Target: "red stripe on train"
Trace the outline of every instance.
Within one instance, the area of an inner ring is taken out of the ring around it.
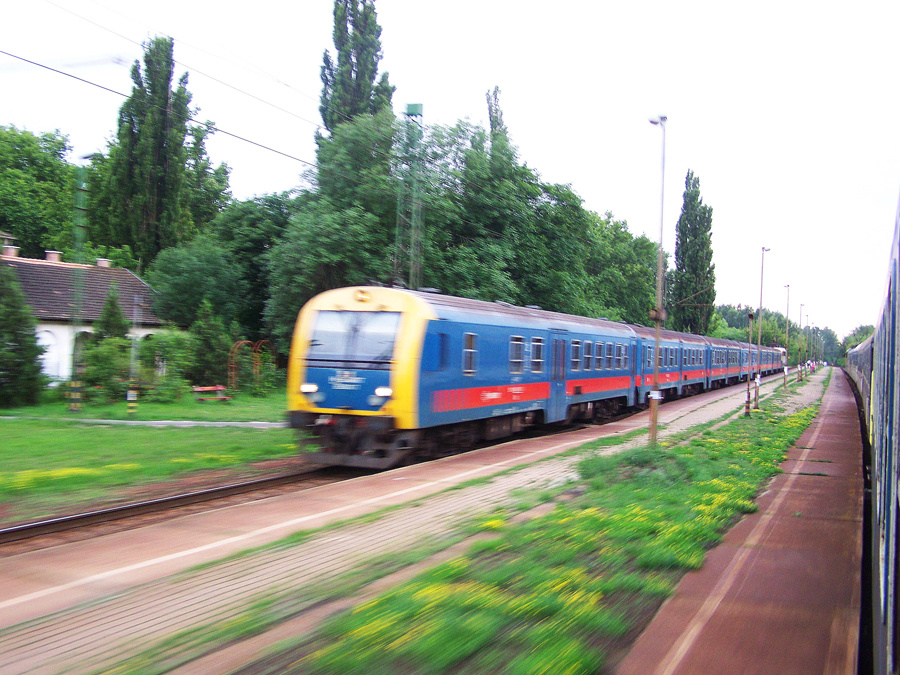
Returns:
[[[506,385],[496,387],[479,387],[475,388],[435,391],[432,395],[432,412],[444,412],[545,399],[549,398],[550,392],[549,382]]]

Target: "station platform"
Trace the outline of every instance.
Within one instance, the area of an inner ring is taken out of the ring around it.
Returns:
[[[744,518],[726,534],[722,543],[708,553],[703,567],[686,575],[615,671],[617,675],[762,674],[791,674],[856,673],[859,632],[864,489],[862,464],[863,452],[856,401],[845,376],[836,368],[816,418],[789,453],[780,473],[757,501],[758,512]]]

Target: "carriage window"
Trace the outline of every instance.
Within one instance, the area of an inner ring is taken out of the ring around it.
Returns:
[[[689,365],[689,356],[690,350],[684,349],[682,351],[682,365],[684,366]]]
[[[676,364],[676,352],[675,348],[670,348],[669,351],[669,366],[675,366]]]
[[[595,363],[595,367],[598,371],[603,369],[604,347],[604,342],[595,342],[595,356],[596,354]]]
[[[623,368],[628,369],[629,367],[629,345],[623,345]]]
[[[653,348],[649,346],[645,346],[646,358],[646,365],[647,369],[651,369],[653,366]]]
[[[616,368],[620,370],[623,366],[622,361],[623,363],[623,345],[618,342],[615,346],[616,355],[615,358]]]
[[[524,338],[520,336],[513,336],[510,338],[509,359],[509,369],[511,374],[519,374],[523,372],[524,368]]]
[[[477,335],[473,333],[464,333],[463,354],[463,371],[464,375],[474,375],[477,367]]]
[[[657,363],[659,367],[663,367],[665,364],[665,356],[666,348],[659,348],[658,354]]]
[[[606,369],[610,370],[613,369],[614,347],[614,343],[606,343]]]
[[[584,341],[583,360],[583,370],[588,371],[592,370],[593,364],[593,345],[591,341]]]
[[[543,354],[544,348],[544,342],[543,338],[533,337],[531,344],[531,371],[537,373],[543,372],[544,362],[544,358]]]
[[[581,340],[572,340],[571,347],[571,370],[576,371],[580,370],[581,364]]]

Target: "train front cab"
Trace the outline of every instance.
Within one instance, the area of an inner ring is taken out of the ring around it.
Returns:
[[[393,289],[373,287],[356,287],[328,291],[311,299],[298,314],[289,358],[287,388],[289,425],[318,437],[323,449],[334,457],[312,457],[329,463],[379,468],[398,463],[417,441],[419,368],[426,324],[436,317],[430,307],[414,295]]]

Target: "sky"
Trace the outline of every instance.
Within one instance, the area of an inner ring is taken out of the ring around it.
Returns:
[[[718,304],[759,305],[761,286],[763,307],[789,314],[793,322],[833,329],[840,339],[858,325],[875,323],[883,297],[900,191],[900,90],[898,86],[900,3],[891,1],[763,0],[754,3],[578,0],[551,3],[528,0],[376,0],[383,52],[382,68],[396,87],[393,110],[400,115],[409,103],[422,103],[425,124],[450,126],[462,119],[487,125],[486,92],[499,86],[501,110],[520,159],[548,182],[570,184],[588,209],[626,221],[632,233],[659,241],[662,203],[662,246],[672,255],[687,170],[699,177],[702,200],[713,209],[712,235]],[[188,88],[201,117],[252,143],[218,133],[207,143],[211,159],[230,165],[232,194],[240,200],[301,186],[314,160],[323,50],[332,49],[332,0],[234,2],[230,0],[0,0],[0,50],[124,94],[130,93],[130,65],[142,55],[141,42],[160,34],[175,38],[176,73],[189,72]],[[37,133],[58,130],[69,136],[72,162],[107,148],[123,97],[0,53],[0,123]],[[648,118],[666,115],[664,182],[662,178],[663,134]]]

